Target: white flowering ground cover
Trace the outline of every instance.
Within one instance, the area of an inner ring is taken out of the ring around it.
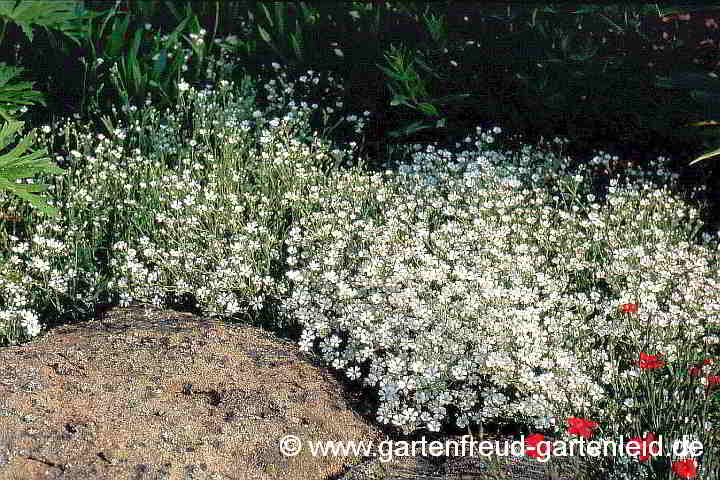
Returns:
[[[238,89],[223,80],[217,90],[196,91],[185,84],[177,112],[160,112],[150,105],[130,111],[132,124],[108,123],[107,135],[72,121],[44,129],[48,139],[63,134],[69,155],[56,160],[70,172],[61,178],[46,178],[63,214],[53,220],[36,216],[10,197],[0,196],[3,212],[27,214],[27,228],[4,236],[6,253],[0,266],[0,332],[10,343],[39,334],[46,312],[61,313],[75,305],[90,306],[107,291],[122,305],[139,302],[169,307],[184,298],[206,314],[226,318],[250,318],[269,311],[276,324],[302,327],[301,347],[319,352],[329,364],[379,392],[378,422],[395,424],[407,433],[420,429],[438,431],[452,423],[461,427],[508,420],[548,429],[562,429],[565,417],[583,417],[601,422],[605,435],[620,432],[630,437],[651,428],[666,435],[699,435],[710,446],[716,416],[701,378],[683,376],[696,400],[682,400],[662,388],[658,398],[642,389],[645,372],[635,367],[640,354],[662,353],[675,372],[706,356],[715,343],[720,304],[716,239],[696,240],[698,211],[674,195],[666,184],[672,179],[659,160],[655,172],[629,172],[628,178],[611,178],[608,192],[596,192],[591,180],[611,159],[600,153],[590,165],[576,167],[545,149],[527,147],[516,153],[493,151],[493,137],[501,130],[478,131],[455,149],[415,146],[399,169],[374,174],[359,166],[332,169],[354,155],[353,145],[341,150],[308,129],[308,118],[315,111],[330,120],[337,105],[316,105],[317,98],[294,98],[316,88],[327,103],[335,83],[312,71],[292,82],[280,71],[277,80],[265,85],[268,107],[258,108],[249,84]],[[369,112],[338,119],[355,125],[359,135]],[[651,402],[673,402],[673,407],[646,413],[640,407]],[[701,474],[710,479],[715,456],[705,454]],[[637,479],[655,467],[638,466]],[[189,132],[183,121],[189,114],[194,128]],[[549,174],[555,179],[552,189],[544,184]],[[631,314],[623,306],[638,306]]]

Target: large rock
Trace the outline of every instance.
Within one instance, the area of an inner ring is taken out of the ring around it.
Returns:
[[[312,457],[307,447],[294,457],[283,456],[278,448],[281,437],[295,434],[303,443],[309,440],[381,440],[385,437],[358,414],[363,405],[352,403],[363,399],[291,343],[261,329],[206,320],[189,314],[132,307],[112,310],[101,319],[57,328],[25,345],[0,349],[0,479],[286,479],[327,479],[345,472],[357,459],[338,457]]]

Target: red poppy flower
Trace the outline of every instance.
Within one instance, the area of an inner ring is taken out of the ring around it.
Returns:
[[[584,419],[573,417],[567,419],[569,425],[568,432],[570,434],[577,435],[587,439],[591,438],[593,429],[599,425],[595,422]]]
[[[623,304],[621,307],[621,311],[625,313],[637,313],[638,309],[638,308],[637,304],[629,303],[627,304]]]
[[[686,459],[673,462],[672,467],[672,471],[679,477],[685,479],[690,479],[695,477],[697,473],[697,467],[694,459]]]
[[[549,452],[549,443],[541,443],[545,441],[545,437],[541,434],[536,433],[529,436],[525,438],[525,454],[530,457],[537,458],[546,458]]]
[[[720,376],[715,375],[713,376],[708,376],[707,379],[708,383],[707,385],[707,389],[710,390],[717,388],[720,388]]]
[[[655,355],[649,355],[644,353],[640,353],[640,360],[636,362],[637,366],[643,369],[651,369],[662,368],[666,365],[664,361],[658,360],[661,354]]]
[[[659,455],[659,445],[649,445],[657,440],[656,436],[652,433],[647,433],[644,438],[638,437],[632,438],[628,441],[627,445],[630,454],[635,455],[640,462],[648,461],[651,457]]]

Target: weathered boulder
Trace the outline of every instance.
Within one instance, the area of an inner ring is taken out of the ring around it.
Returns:
[[[328,479],[340,474],[359,460],[346,457],[313,457],[305,447],[297,456],[287,457],[279,453],[280,438],[294,434],[304,443],[310,440],[360,441],[381,440],[385,437],[357,412],[363,412],[362,395],[353,391],[295,345],[262,329],[207,320],[190,314],[132,307],[109,310],[101,319],[54,329],[29,343],[0,349],[0,479],[286,479]]]

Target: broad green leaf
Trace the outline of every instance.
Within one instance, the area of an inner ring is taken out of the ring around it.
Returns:
[[[21,191],[27,193],[38,193],[46,191],[49,186],[41,184],[36,184],[12,183],[7,181],[3,179],[0,179],[0,186],[5,189],[11,189],[16,191]]]
[[[24,125],[23,122],[16,121],[3,122],[2,128],[0,128],[0,151],[4,149],[14,140],[16,133],[20,131]]]
[[[83,37],[84,27],[83,22],[99,15],[84,8],[84,3],[80,0],[22,0],[18,2],[2,0],[0,4],[0,20],[16,24],[31,42],[33,38],[33,27],[38,27],[59,32],[78,44]]]
[[[45,191],[47,186],[40,184],[30,184],[16,183],[17,179],[30,178],[39,173],[47,173],[66,174],[64,170],[54,166],[46,156],[47,152],[43,149],[30,153],[24,154],[30,147],[35,138],[33,130],[21,139],[15,147],[7,153],[0,155],[0,189],[5,190],[27,201],[35,208],[48,215],[58,215],[58,210],[45,204],[45,198],[31,194]],[[9,122],[0,127],[0,151],[12,143],[24,124],[23,122]]]
[[[0,63],[0,115],[6,121],[10,121],[21,105],[31,105],[35,103],[45,104],[42,93],[37,91],[32,90],[33,82],[10,82],[20,75],[23,70],[22,68],[9,66],[4,63]]]
[[[31,204],[31,206],[39,210],[43,213],[50,216],[56,216],[59,214],[59,210],[46,204],[45,198],[35,195],[30,194],[26,189],[18,188],[24,184],[10,184],[1,180],[0,181],[0,189],[6,190]]]

